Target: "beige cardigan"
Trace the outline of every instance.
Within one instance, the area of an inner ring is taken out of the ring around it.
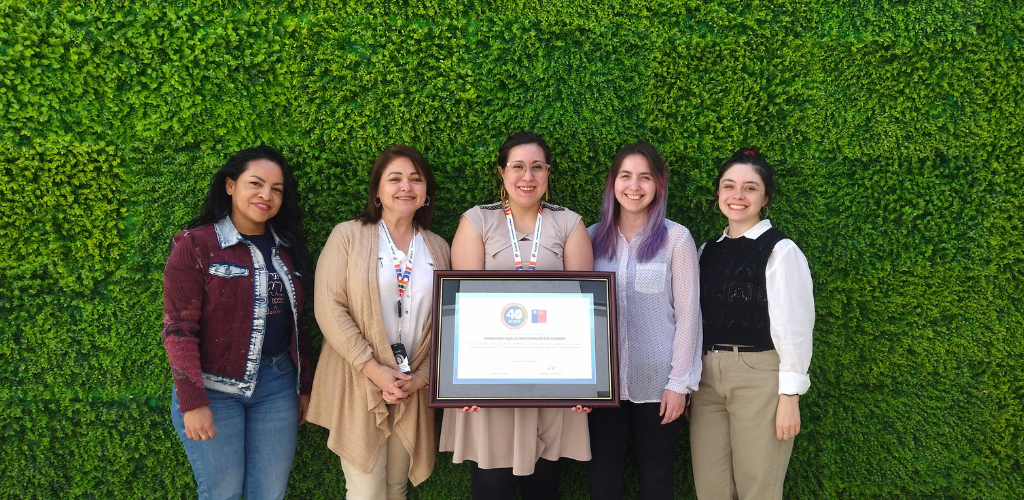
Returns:
[[[336,225],[318,260],[315,281],[315,316],[325,339],[316,370],[307,420],[329,430],[328,447],[341,457],[366,472],[370,471],[389,434],[387,426],[388,410],[380,389],[360,372],[363,366],[372,356],[379,364],[398,369],[384,328],[379,292],[377,252],[378,244],[378,226],[354,220]],[[427,390],[418,390],[395,408],[394,429],[411,456],[409,479],[417,486],[431,474],[436,454],[434,414],[427,406]],[[412,355],[411,366],[414,372],[429,380],[429,362],[431,318],[426,323],[421,339]],[[429,231],[421,232],[437,270],[450,269],[450,248],[444,239]]]

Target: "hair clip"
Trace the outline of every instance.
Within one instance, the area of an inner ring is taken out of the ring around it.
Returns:
[[[754,155],[757,154],[753,151],[749,150],[742,153],[745,155]]]

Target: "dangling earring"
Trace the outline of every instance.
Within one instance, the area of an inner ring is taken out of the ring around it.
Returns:
[[[502,185],[500,189],[500,201],[503,202],[506,198],[506,192],[504,186]]]
[[[374,200],[374,205],[379,208],[383,205],[382,204],[378,196]]]
[[[429,206],[430,202],[430,200],[429,196],[426,196],[426,202],[422,205],[420,206],[424,207]]]
[[[549,188],[545,190],[545,201],[546,203],[549,199],[549,196],[550,188]]]

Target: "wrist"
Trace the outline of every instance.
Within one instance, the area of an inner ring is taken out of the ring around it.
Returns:
[[[208,410],[209,406],[210,405],[202,405],[186,411],[182,412],[184,414],[197,414],[204,410]]]
[[[365,362],[360,370],[362,374],[368,378],[373,379],[375,375],[379,372],[380,366],[373,358]]]

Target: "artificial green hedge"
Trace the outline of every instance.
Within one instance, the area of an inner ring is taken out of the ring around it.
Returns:
[[[888,0],[488,1],[52,1],[0,0],[0,318],[0,498],[146,498],[195,496],[190,469],[168,419],[171,381],[160,339],[162,269],[170,236],[196,213],[209,177],[233,150],[265,142],[282,150],[297,167],[312,250],[318,252],[333,224],[353,217],[364,203],[369,166],[383,146],[403,142],[423,150],[439,179],[436,230],[450,239],[462,210],[497,198],[493,161],[502,138],[523,128],[540,132],[554,148],[553,200],[596,221],[604,174],[617,147],[642,137],[659,146],[672,170],[669,217],[690,227],[699,243],[717,235],[725,223],[713,208],[710,184],[716,164],[738,146],[756,144],[778,164],[779,194],[769,216],[805,250],[814,275],[817,317],[811,391],[801,399],[805,429],[795,447],[786,486],[789,498],[1024,498],[1024,229],[1021,224],[1024,72],[1024,5],[1002,0]],[[322,429],[309,425],[302,429],[289,498],[340,498],[344,479]],[[412,492],[413,499],[467,497],[469,470],[441,453],[433,477]],[[565,498],[586,497],[585,466],[570,463],[562,478]],[[679,497],[693,498],[687,437],[683,436],[676,471]]]

